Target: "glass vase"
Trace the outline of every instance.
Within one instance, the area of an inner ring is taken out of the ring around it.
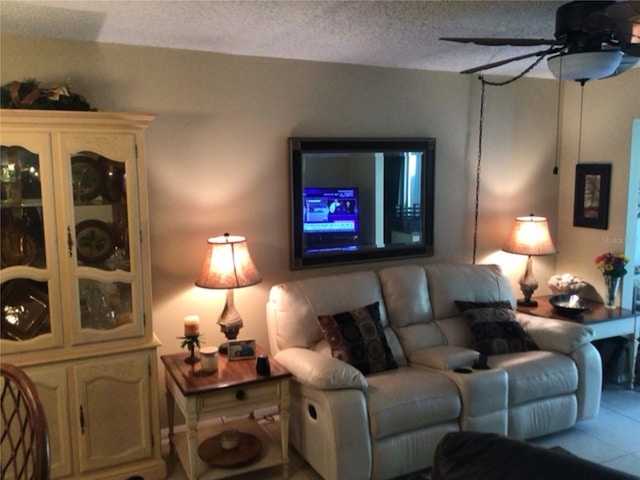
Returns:
[[[608,275],[603,276],[605,287],[604,304],[605,308],[612,309],[616,308],[616,302],[617,294],[620,282],[620,277],[616,277]]]

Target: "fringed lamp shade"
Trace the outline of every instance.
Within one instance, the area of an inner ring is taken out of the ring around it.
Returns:
[[[509,237],[503,246],[501,250],[511,253],[524,255],[528,256],[527,263],[525,271],[519,280],[520,287],[524,295],[524,299],[518,301],[518,305],[529,306],[533,306],[538,305],[536,301],[530,298],[539,285],[533,274],[532,263],[532,256],[552,255],[551,254],[557,253],[549,232],[548,221],[546,218],[532,215],[516,218],[513,228]]]
[[[238,333],[243,324],[242,319],[234,304],[233,289],[254,285],[260,282],[262,278],[252,260],[248,248],[246,238],[241,236],[232,236],[227,233],[223,236],[208,238],[204,261],[195,284],[199,287],[213,289],[227,289],[227,294],[225,306],[217,322],[228,340],[237,338]],[[220,349],[223,353],[227,350],[224,344]]]

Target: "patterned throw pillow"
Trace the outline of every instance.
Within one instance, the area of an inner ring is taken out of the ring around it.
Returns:
[[[516,320],[513,310],[505,308],[496,308],[486,307],[466,310],[464,316],[469,324],[474,336],[474,343],[473,348],[483,354],[490,355],[538,350],[537,346]]]
[[[486,307],[513,309],[509,301],[500,301],[478,302],[468,301],[454,300],[459,309],[463,312],[470,309],[479,308],[488,308]]]
[[[323,315],[318,317],[320,327],[331,348],[332,356],[348,363],[359,370],[365,375],[389,370],[397,367],[386,339],[380,320],[379,302],[350,311],[329,315]]]

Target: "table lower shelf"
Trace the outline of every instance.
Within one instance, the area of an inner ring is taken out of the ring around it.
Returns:
[[[225,424],[203,427],[199,425],[197,439],[198,446],[207,439],[222,432],[226,429],[232,428],[256,436],[262,443],[262,451],[258,458],[251,463],[237,467],[229,468],[212,467],[198,457],[196,471],[198,480],[208,480],[226,478],[261,469],[275,466],[283,465],[283,457],[280,445],[280,438],[272,438],[255,420],[245,419],[240,419]],[[172,441],[180,462],[184,466],[189,464],[189,459],[186,433],[174,434]]]

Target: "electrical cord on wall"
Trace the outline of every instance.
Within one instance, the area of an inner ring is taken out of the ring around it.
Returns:
[[[486,85],[495,86],[504,86],[516,81],[523,77],[539,64],[545,56],[541,56],[518,75],[505,81],[499,82],[486,81],[483,76],[478,77],[482,85],[481,90],[480,111],[478,141],[478,150],[476,172],[476,183],[475,200],[474,219],[473,242],[472,263],[476,264],[477,250],[478,224],[479,210],[479,200],[481,177],[482,149],[485,97],[485,89]]]

